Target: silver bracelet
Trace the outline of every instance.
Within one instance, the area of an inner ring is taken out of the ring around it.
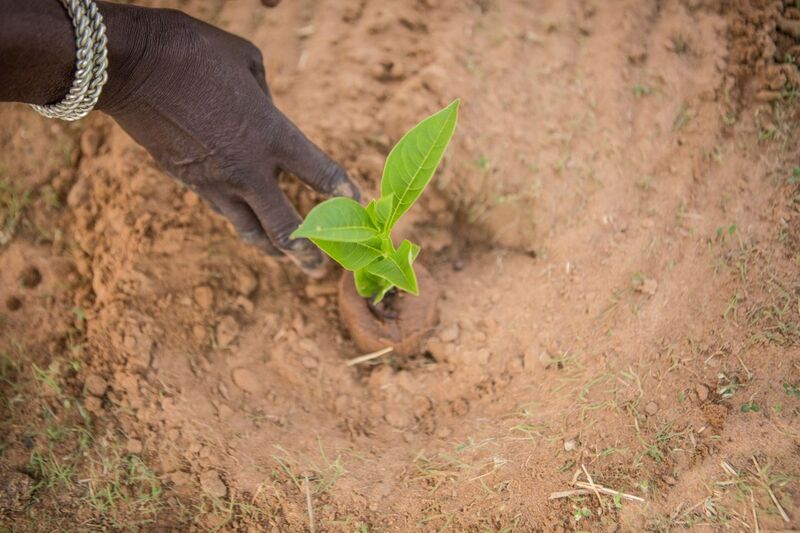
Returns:
[[[72,21],[76,39],[76,70],[74,79],[68,93],[61,102],[48,106],[32,105],[33,109],[48,118],[57,118],[69,121],[77,120],[87,115],[94,107],[108,78],[107,69],[108,65],[106,29],[102,17],[93,1],[89,0],[61,0]]]

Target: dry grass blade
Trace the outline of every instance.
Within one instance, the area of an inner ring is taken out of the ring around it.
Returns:
[[[350,359],[346,363],[347,366],[352,366],[366,362],[377,358],[389,353],[393,351],[393,347],[387,347],[380,350],[374,352]]]
[[[304,483],[303,483],[306,495],[307,510],[309,521],[309,530],[311,533],[315,533],[315,527],[314,516],[311,497],[310,486],[308,476],[305,476],[304,479]]]
[[[603,503],[597,488],[591,476],[583,463],[581,467],[588,481],[590,487],[596,496],[600,507],[600,511],[602,514]]]
[[[552,500],[557,499],[567,498],[575,496],[587,495],[592,493],[592,491],[584,489],[577,489],[575,490],[570,490],[554,492],[550,494],[548,499]]]
[[[601,485],[591,485],[585,482],[577,482],[575,486],[589,490],[595,490],[600,493],[613,496],[618,496],[624,499],[633,501],[644,502],[644,498],[617,491],[613,489],[607,488]]]
[[[749,496],[750,496],[751,506],[752,513],[754,521],[754,533],[760,533],[760,529],[757,514],[755,502],[754,497],[752,490],[751,489]]]
[[[599,493],[618,497],[631,501],[645,502],[643,498],[614,490],[597,484],[591,484],[584,482],[576,482],[576,484],[579,488],[577,489],[553,492],[549,495],[548,499],[552,500]]]
[[[762,470],[755,456],[752,456],[752,460],[755,466],[758,477],[761,483],[769,495],[784,521],[788,523],[790,522],[790,518],[780,504]]]
[[[727,473],[733,477],[737,478],[740,476],[739,475],[731,465],[725,461],[722,461],[721,464],[722,469],[726,471],[726,473]]]

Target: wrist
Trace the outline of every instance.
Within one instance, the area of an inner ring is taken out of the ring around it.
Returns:
[[[69,16],[60,2],[49,0],[6,0],[10,5],[3,4],[3,9],[9,11],[0,18],[0,101],[14,101],[42,105],[56,102],[63,98],[69,89],[75,68],[76,54],[74,31]]]
[[[109,79],[95,108],[113,116],[135,108],[137,100],[145,87],[149,87],[151,78],[158,75],[158,66],[163,59],[164,51],[176,37],[185,34],[187,16],[177,10],[148,8],[104,2],[96,2],[104,18],[107,33],[109,61],[108,73]]]

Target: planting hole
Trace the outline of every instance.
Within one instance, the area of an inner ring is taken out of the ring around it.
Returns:
[[[22,301],[18,298],[14,296],[10,296],[6,301],[6,305],[7,309],[13,312],[19,310],[22,306]]]
[[[42,276],[40,272],[36,267],[32,266],[27,266],[23,271],[20,276],[20,281],[22,285],[26,288],[30,289],[34,288],[40,284],[42,279]]]

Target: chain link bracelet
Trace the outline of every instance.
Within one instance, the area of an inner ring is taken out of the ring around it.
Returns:
[[[90,0],[61,0],[71,19],[75,31],[76,43],[76,70],[74,79],[68,93],[61,102],[51,105],[32,105],[33,109],[48,118],[57,118],[69,121],[77,120],[87,115],[94,107],[108,78],[107,69],[108,65],[106,29],[96,4]]]

